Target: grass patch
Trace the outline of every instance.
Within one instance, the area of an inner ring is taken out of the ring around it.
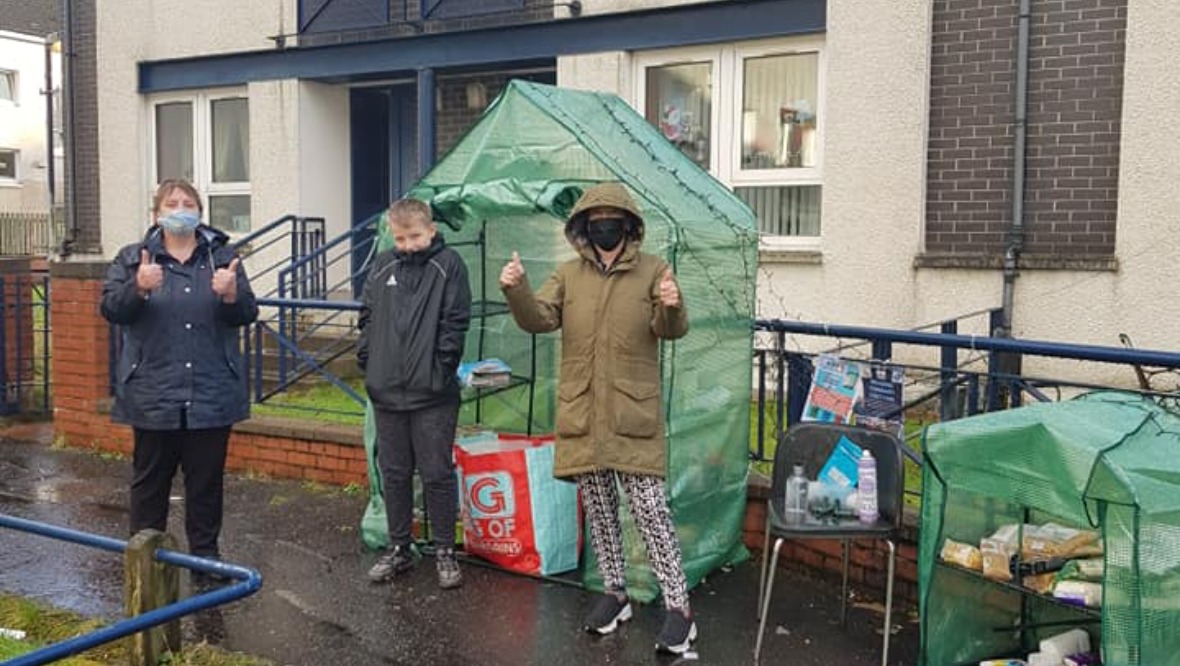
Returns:
[[[297,386],[269,398],[264,403],[252,405],[252,413],[257,416],[266,416],[301,419],[349,425],[364,425],[364,406],[359,404],[338,387],[331,383],[315,382],[305,386]],[[352,388],[364,396],[363,379],[358,378],[345,381]]]
[[[99,629],[105,622],[41,604],[14,595],[0,594],[0,627],[24,631],[27,635],[22,641],[0,636],[0,660],[7,660],[30,651]],[[198,644],[169,655],[160,662],[176,666],[273,666],[271,661],[236,653],[231,653],[207,644]],[[57,662],[63,666],[93,666],[122,665],[129,662],[125,639],[99,646],[74,657]]]

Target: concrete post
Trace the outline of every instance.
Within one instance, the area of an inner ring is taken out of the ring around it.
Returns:
[[[175,550],[175,540],[167,534],[151,529],[141,531],[132,537],[125,552],[125,604],[127,617],[133,617],[178,601],[179,574],[176,568],[154,560],[153,553],[160,548]],[[170,622],[131,636],[129,648],[129,666],[156,666],[167,652],[179,651],[181,644],[180,620],[174,620]]]

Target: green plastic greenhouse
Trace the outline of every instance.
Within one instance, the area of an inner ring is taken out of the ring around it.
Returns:
[[[499,271],[516,250],[537,285],[561,262],[575,256],[563,235],[564,219],[583,190],[597,182],[620,181],[630,190],[646,220],[645,251],[662,256],[674,266],[690,317],[690,334],[661,348],[668,442],[669,490],[690,584],[694,584],[714,568],[747,556],[741,542],[747,483],[752,336],[757,253],[756,219],[746,205],[683,154],[617,96],[513,81],[458,144],[408,193],[429,203],[442,222],[447,243],[461,252],[469,268],[476,313],[466,344],[464,361],[498,357],[509,365],[518,385],[464,404],[460,424],[478,424],[500,432],[547,433],[553,430],[560,334],[532,336],[519,330],[503,305],[498,286]],[[627,520],[628,590],[641,600],[651,600],[659,592],[636,532]],[[585,548],[582,568],[587,586],[600,587],[590,548]]]
[[[921,614],[921,665],[977,664],[985,658],[1020,656],[1036,650],[1040,640],[1076,626],[1088,631],[1092,645],[1107,666],[1180,666],[1180,469],[1180,415],[1145,397],[1102,391],[1064,402],[1042,404],[934,425],[923,435],[926,455],[919,563]],[[939,560],[945,539],[973,543],[1007,523],[1036,524],[1048,521],[1099,531],[1103,553],[1101,608],[1070,606],[1012,583],[1004,585]]]

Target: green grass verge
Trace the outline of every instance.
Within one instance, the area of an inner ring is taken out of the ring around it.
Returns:
[[[67,639],[96,630],[105,624],[103,621],[84,617],[75,613],[54,608],[13,595],[0,594],[0,627],[24,631],[27,635],[22,641],[0,636],[0,660],[6,660]],[[167,655],[160,663],[175,666],[273,666],[271,661],[238,653],[232,653],[203,643],[183,648],[180,652]],[[125,639],[99,646],[74,657],[57,662],[63,666],[122,666],[128,663],[128,653]]]

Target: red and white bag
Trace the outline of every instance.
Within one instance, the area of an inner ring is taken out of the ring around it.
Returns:
[[[502,434],[497,436],[460,440],[455,447],[456,466],[459,474],[461,514],[464,531],[464,550],[507,569],[534,575],[551,575],[577,568],[581,544],[580,510],[576,484],[553,478],[553,440],[551,436],[534,438]]]

